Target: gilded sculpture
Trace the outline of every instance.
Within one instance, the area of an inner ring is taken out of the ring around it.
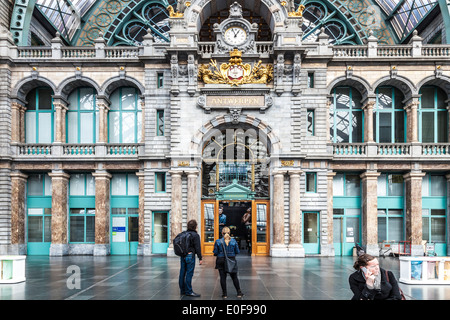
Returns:
[[[261,66],[262,60],[258,61],[253,67],[249,64],[242,64],[242,52],[236,49],[230,52],[230,59],[228,63],[223,63],[219,66],[217,65],[217,61],[212,59],[209,65],[201,64],[198,71],[198,80],[202,81],[207,84],[228,84],[232,86],[236,86],[244,84],[256,83],[267,84],[273,80],[273,66],[269,64],[265,66]]]

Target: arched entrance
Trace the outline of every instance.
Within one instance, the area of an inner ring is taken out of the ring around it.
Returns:
[[[212,254],[215,240],[221,237],[221,231],[224,226],[231,228],[232,236],[236,239],[243,254],[256,255],[268,255],[270,247],[270,213],[269,186],[270,144],[264,131],[243,123],[236,125],[230,124],[215,128],[205,137],[202,152],[202,174],[201,178],[202,194],[201,214],[202,224],[202,253],[207,254]]]

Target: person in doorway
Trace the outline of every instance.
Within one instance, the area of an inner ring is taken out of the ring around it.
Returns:
[[[199,260],[199,264],[202,265],[202,258],[200,242],[200,238],[196,230],[197,228],[197,224],[196,220],[190,220],[187,224],[187,230],[190,234],[190,244],[188,248],[188,254],[184,257],[180,257],[180,265],[179,286],[181,295],[184,295],[194,297],[200,297],[200,294],[195,293],[192,288],[192,278],[194,273],[195,265],[195,255],[197,255]]]
[[[350,288],[354,294],[351,300],[400,300],[402,299],[398,283],[392,272],[380,268],[378,260],[374,257],[365,253],[358,257],[353,267],[357,270],[349,276],[349,280]]]
[[[222,231],[223,238],[216,240],[213,252],[216,257],[216,263],[215,268],[218,269],[220,277],[220,282],[222,290],[222,298],[227,299],[227,290],[226,281],[227,273],[225,263],[225,257],[224,246],[228,258],[235,260],[236,254],[239,254],[239,250],[238,245],[235,239],[231,238],[230,234],[230,230],[228,227],[224,227]],[[237,298],[242,298],[243,294],[240,288],[237,272],[233,272],[235,273],[230,273],[230,275],[237,293]]]
[[[245,234],[248,252],[249,256],[251,253],[251,207],[249,207],[243,216],[241,221],[244,225],[245,226],[246,234]]]
[[[222,237],[222,231],[226,224],[226,220],[227,218],[225,214],[223,212],[223,206],[220,206],[219,209],[219,238]]]

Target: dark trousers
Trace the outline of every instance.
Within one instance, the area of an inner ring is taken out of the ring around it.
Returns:
[[[220,282],[223,294],[226,295],[227,293],[227,289],[226,282],[227,274],[225,270],[223,269],[218,269],[220,277]],[[237,273],[230,273],[230,275],[237,292],[238,294],[240,291],[240,286],[238,278]]]
[[[192,252],[185,257],[181,257],[180,260],[180,266],[179,283],[180,293],[183,294],[190,294],[193,292],[192,287],[192,280],[194,272],[195,266],[195,256]]]

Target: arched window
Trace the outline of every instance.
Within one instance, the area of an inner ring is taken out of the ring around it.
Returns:
[[[111,104],[108,116],[109,124],[108,123],[109,131],[109,143],[138,143],[141,139],[141,128],[142,124],[141,113],[142,113],[141,106],[141,101],[137,89],[132,87],[122,87],[113,92],[110,98]]]
[[[52,143],[54,138],[54,112],[52,96],[53,92],[51,88],[47,87],[39,87],[30,91],[26,97],[27,103],[25,117],[25,143]]]
[[[405,142],[405,122],[406,120],[405,113],[402,102],[404,99],[403,93],[398,89],[394,87],[380,87],[376,89],[376,105],[374,109],[374,119],[375,141],[379,143],[401,143]]]
[[[421,94],[418,112],[418,119],[419,141],[425,143],[440,143],[448,141],[448,131],[447,124],[448,112],[445,103],[447,96],[443,90],[437,87],[431,86],[424,86],[419,93]]]
[[[95,143],[98,139],[98,124],[99,118],[98,111],[96,107],[96,94],[94,88],[77,88],[68,96],[69,103],[67,115],[66,136],[67,143]]]
[[[351,87],[345,87],[337,87],[333,89],[333,106],[330,112],[330,133],[332,141],[336,143],[348,143],[363,142],[363,113],[361,103],[362,97],[358,90]]]

